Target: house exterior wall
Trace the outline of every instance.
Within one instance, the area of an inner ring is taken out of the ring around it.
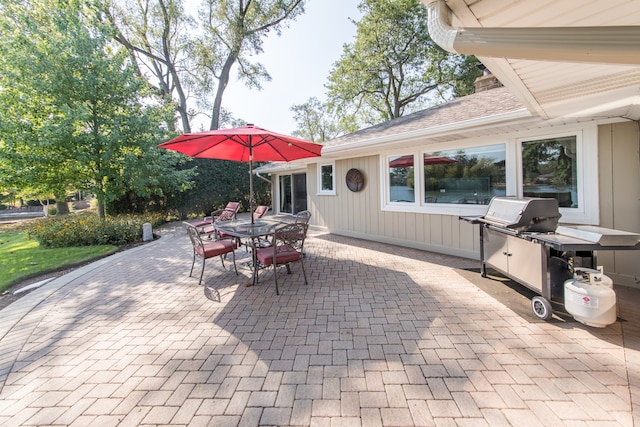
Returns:
[[[469,224],[459,220],[457,216],[445,215],[429,215],[421,213],[381,211],[381,198],[380,156],[374,155],[337,161],[335,165],[336,183],[336,196],[318,195],[315,190],[317,186],[317,175],[314,164],[308,168],[308,189],[310,197],[309,206],[312,213],[312,225],[342,235],[404,246],[470,258],[479,258],[479,244],[475,235],[477,231]],[[344,178],[350,168],[358,168],[365,175],[365,187],[359,192],[351,192],[347,187]]]
[[[598,137],[600,213],[600,226],[610,228],[633,232],[640,233],[640,122],[628,122],[612,125],[600,125],[598,131]],[[640,287],[640,251],[603,251],[598,254],[598,262],[604,266],[606,274],[610,276],[616,284],[622,284],[629,286]]]
[[[459,220],[458,216],[430,214],[411,212],[391,212],[382,210],[381,195],[380,156],[378,154],[355,158],[335,161],[336,195],[318,195],[317,190],[317,172],[315,164],[309,165],[307,171],[308,181],[309,209],[312,213],[312,225],[336,234],[405,246],[474,259],[479,259],[479,232],[477,226]],[[640,126],[635,121],[615,124],[599,125],[598,130],[598,169],[600,201],[600,226],[640,233]],[[606,274],[611,276],[616,284],[640,287],[640,251],[605,251],[598,254],[598,263],[604,265]],[[350,168],[358,168],[365,175],[365,186],[360,192],[354,193],[347,188],[344,178]]]

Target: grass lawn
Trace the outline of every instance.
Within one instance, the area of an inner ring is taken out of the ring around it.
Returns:
[[[116,252],[119,247],[112,245],[89,246],[47,249],[41,247],[37,241],[28,239],[26,232],[12,230],[0,231],[0,293],[14,284],[23,279],[77,264],[94,259]]]

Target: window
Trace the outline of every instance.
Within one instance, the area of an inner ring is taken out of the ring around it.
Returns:
[[[541,197],[556,198],[560,207],[571,208],[579,208],[577,177],[577,152],[575,136],[562,137],[522,142],[522,194],[526,197]]]
[[[383,211],[407,212],[467,216],[485,215],[487,206],[493,196],[552,197],[558,199],[562,224],[599,224],[598,165],[597,155],[598,145],[598,129],[596,125],[583,126],[554,127],[554,132],[542,136],[533,130],[524,135],[513,135],[494,138],[490,137],[438,144],[438,151],[427,145],[415,149],[388,153],[381,158],[381,198]],[[415,171],[415,165],[420,163],[422,168]]]
[[[329,164],[319,164],[318,167],[318,194],[323,195],[336,195],[335,186],[335,177],[334,170],[335,168],[333,163]]]
[[[401,156],[393,156],[388,158],[388,175],[390,187],[389,188],[389,201],[393,203],[399,202],[404,203],[415,203],[414,172],[414,155],[403,155]]]
[[[472,204],[487,205],[493,196],[506,196],[506,149],[504,144],[424,153],[423,157],[424,169],[424,203]]]

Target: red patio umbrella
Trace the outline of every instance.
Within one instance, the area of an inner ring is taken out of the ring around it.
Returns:
[[[304,158],[320,156],[322,145],[314,143],[298,138],[277,133],[248,124],[242,127],[227,129],[221,129],[181,135],[167,142],[158,145],[160,147],[177,151],[195,158],[206,158],[237,161],[244,162],[248,161],[250,166],[250,209],[253,213],[253,162],[274,161],[290,161]]]

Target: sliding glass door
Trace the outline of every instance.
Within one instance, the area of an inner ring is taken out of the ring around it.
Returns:
[[[307,209],[307,198],[306,173],[300,173],[302,174],[280,175],[279,178],[279,209],[280,213],[296,214],[296,213]]]

